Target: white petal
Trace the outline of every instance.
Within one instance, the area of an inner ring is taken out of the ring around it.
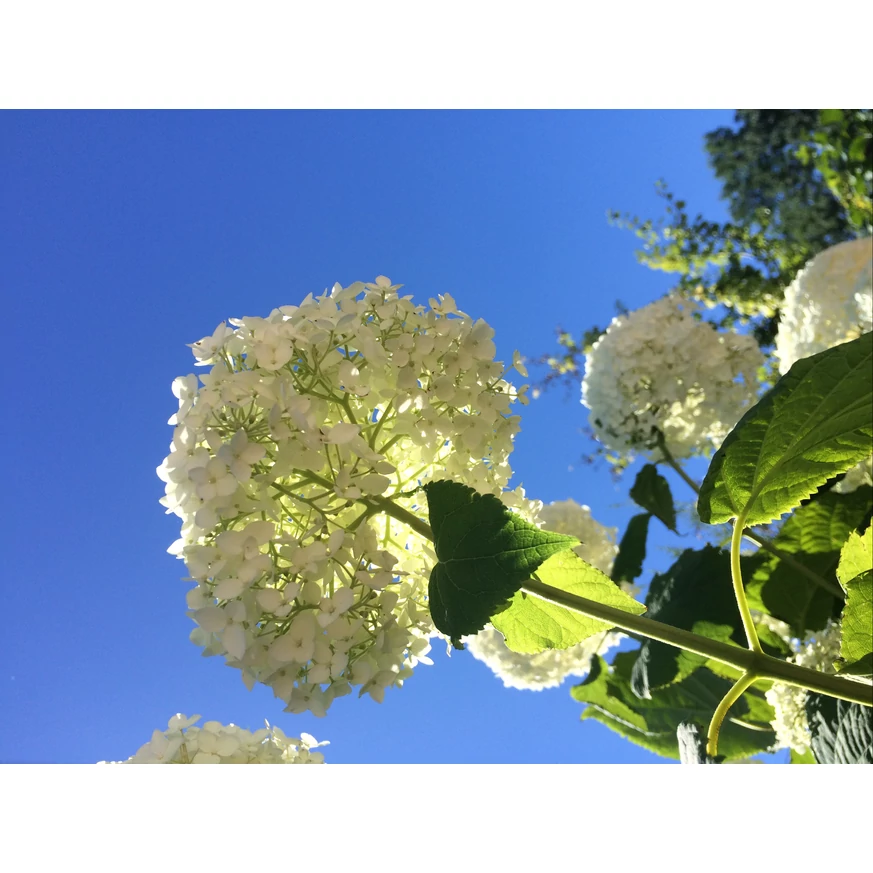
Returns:
[[[228,653],[233,657],[239,660],[245,656],[246,648],[246,636],[244,628],[238,624],[230,624],[224,631],[221,638],[224,646]]]
[[[214,606],[208,606],[195,611],[193,618],[198,625],[204,630],[210,632],[216,632],[222,630],[225,626],[227,622],[227,618],[224,612],[220,607]]]

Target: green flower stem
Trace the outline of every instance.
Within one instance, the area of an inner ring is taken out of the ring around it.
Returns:
[[[427,539],[433,541],[433,530],[427,523],[399,505],[389,498],[370,497],[361,501],[367,505],[372,507],[378,512],[383,512],[408,526]]]
[[[664,456],[662,460],[668,464],[683,480],[695,493],[699,494],[700,487],[684,470],[669,451],[666,445],[663,434],[658,432],[657,445]]]
[[[776,681],[863,705],[873,706],[873,687],[837,676],[818,672],[764,654],[706,637],[641,616],[635,616],[618,609],[551,587],[537,580],[528,580],[521,589],[529,594],[596,619],[627,632],[644,636],[677,648],[692,652],[735,668],[743,672],[753,672],[757,681]]]
[[[757,653],[762,653],[762,649],[748,603],[743,584],[740,559],[740,548],[744,527],[743,523],[744,519],[742,516],[735,520],[733,533],[731,541],[730,556],[731,575],[735,596],[750,649]]]
[[[713,758],[717,755],[719,733],[723,721],[730,708],[759,677],[752,671],[748,671],[741,676],[717,707],[710,724],[707,737],[707,754]]]
[[[532,578],[523,584],[521,591],[596,619],[632,634],[640,635],[720,662],[746,673],[754,673],[755,681],[777,681],[852,702],[873,706],[873,688],[840,677],[811,670],[767,655],[759,650],[755,651],[712,639],[641,616],[635,616],[621,610],[554,588]],[[421,519],[386,498],[369,498],[366,503],[411,527],[424,537],[433,541],[432,529]]]

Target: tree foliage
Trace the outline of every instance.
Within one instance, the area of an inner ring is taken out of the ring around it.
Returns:
[[[643,243],[636,256],[647,267],[677,275],[676,291],[718,309],[714,315],[720,327],[747,322],[761,345],[767,348],[774,340],[783,292],[806,262],[831,245],[873,233],[873,111],[847,110],[737,110],[733,126],[719,128],[705,135],[705,147],[730,213],[730,221],[721,222],[688,213],[688,202],[672,193],[662,180],[656,187],[665,204],[665,214],[656,221],[611,211],[609,218],[615,225],[631,230]],[[597,325],[578,335],[566,330],[558,331],[558,350],[539,359],[548,369],[542,385],[579,378],[585,353],[604,331]]]

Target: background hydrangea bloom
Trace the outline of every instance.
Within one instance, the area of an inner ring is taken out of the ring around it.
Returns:
[[[754,401],[759,386],[757,371],[765,360],[753,338],[733,332],[721,332],[694,317],[698,305],[667,296],[629,314],[615,318],[587,355],[582,386],[582,402],[590,411],[589,422],[597,439],[618,455],[651,454],[656,440],[656,430],[662,431],[669,450],[678,458],[707,453],[718,447],[737,420]]]
[[[572,647],[562,650],[550,650],[533,655],[514,652],[507,647],[501,634],[489,625],[477,634],[463,639],[475,658],[485,663],[503,683],[505,687],[521,689],[538,690],[558,686],[569,676],[583,676],[588,673],[592,656],[605,653],[623,638],[618,632],[607,632],[593,636]],[[606,574],[610,573],[617,550],[616,539],[617,529],[601,525],[591,516],[590,509],[571,500],[553,502],[542,507],[538,515],[539,522],[548,530],[573,536],[582,542],[574,550],[579,556]]]
[[[302,734],[300,738],[288,738],[279,728],[266,723],[266,727],[254,732],[249,731],[232,724],[226,726],[216,721],[208,721],[200,727],[193,726],[201,719],[199,715],[188,717],[182,714],[177,714],[169,720],[167,730],[153,732],[151,740],[140,748],[135,755],[125,761],[111,763],[141,764],[324,764],[323,753],[310,751],[329,743],[316,741],[310,734]]]
[[[495,357],[492,328],[458,311],[449,294],[418,307],[384,276],[371,283],[356,283],[273,311],[268,318],[237,318],[191,346],[200,366],[210,367],[204,375],[178,378],[173,389],[179,401],[171,452],[157,472],[166,484],[165,506],[182,519],[181,537],[169,550],[184,560],[195,586],[187,596],[190,617],[198,624],[191,637],[209,655],[223,655],[250,687],[263,682],[294,711],[324,715],[333,700],[356,687],[381,702],[385,688],[402,684],[417,663],[426,662],[433,628],[426,603],[427,581],[435,559],[430,542],[414,528],[427,520],[427,506],[418,486],[431,479],[456,478],[481,491],[499,494],[512,473],[508,461],[519,418],[509,413],[517,394]],[[513,509],[526,506],[520,490],[500,495]]]
[[[776,713],[772,725],[777,737],[776,748],[790,748],[802,755],[809,749],[810,733],[805,708],[807,690],[775,682],[764,694]],[[796,653],[788,660],[803,667],[834,674],[834,663],[840,655],[840,644],[841,636],[839,623],[829,623],[824,630],[808,637],[805,641],[790,640]]]
[[[820,253],[805,266],[786,290],[776,341],[776,354],[781,374],[785,374],[796,361],[855,338],[873,328],[873,238],[868,237],[838,244]]]
[[[777,335],[775,352],[781,373],[785,374],[796,361],[853,339],[873,328],[873,238],[868,237],[838,244],[820,253],[803,268],[786,291]],[[848,493],[865,484],[873,484],[873,460],[868,460],[853,468],[836,488],[840,493]]]

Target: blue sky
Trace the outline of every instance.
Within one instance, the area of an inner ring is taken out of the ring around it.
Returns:
[[[261,315],[328,286],[387,275],[420,300],[449,291],[463,310],[495,327],[498,357],[509,361],[515,348],[531,358],[553,349],[556,325],[577,331],[610,321],[616,299],[635,309],[668,290],[671,277],[644,269],[634,260],[635,237],[606,224],[610,208],[654,218],[663,212],[653,184],[661,176],[696,210],[718,219],[726,214],[702,147],[703,133],[732,120],[729,111],[353,112],[70,112],[0,113],[0,284],[8,324],[3,384],[7,413],[0,438],[8,461],[3,536],[6,657],[0,675],[0,762],[84,762],[128,757],[177,710],[256,729],[266,717],[292,735],[304,730],[329,741],[329,762],[653,762],[661,760],[592,722],[581,723],[569,684],[539,693],[509,690],[467,652],[446,658],[441,645],[401,690],[389,690],[382,705],[349,696],[336,702],[325,719],[288,715],[265,688],[247,692],[238,674],[189,643],[183,566],[165,551],[178,534],[178,518],[163,514],[155,468],[168,451],[173,377],[194,371],[189,344],[230,316]],[[616,487],[606,466],[580,462],[595,446],[580,433],[587,417],[576,390],[555,389],[525,409],[512,467],[531,498],[587,502],[599,521],[622,528],[633,513],[625,481]]]

